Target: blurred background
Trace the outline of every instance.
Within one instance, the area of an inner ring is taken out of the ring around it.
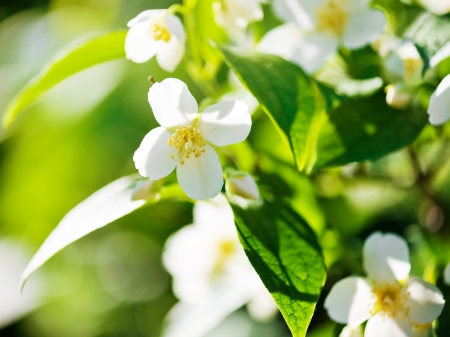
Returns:
[[[141,209],[87,236],[64,249],[33,275],[21,296],[18,290],[19,276],[31,257],[65,214],[78,203],[103,186],[118,178],[135,172],[132,156],[146,133],[157,124],[147,103],[148,75],[160,80],[174,76],[185,81],[199,102],[205,97],[181,67],[173,74],[162,71],[153,59],[146,64],[135,64],[121,59],[89,69],[65,81],[19,118],[8,132],[0,130],[0,336],[47,337],[67,337],[160,336],[164,316],[177,301],[171,290],[171,279],[161,263],[162,248],[169,235],[192,221],[192,204],[183,202],[167,201]],[[375,162],[325,170],[309,179],[298,175],[293,167],[289,149],[280,139],[268,118],[259,109],[255,114],[250,141],[264,154],[258,158],[260,187],[273,194],[291,198],[297,208],[313,225],[320,238],[329,270],[328,280],[318,305],[308,336],[313,337],[337,336],[341,327],[330,321],[323,307],[323,299],[334,283],[345,276],[356,273],[363,274],[361,266],[361,249],[365,238],[375,230],[392,231],[404,236],[410,242],[414,274],[436,282],[444,294],[450,294],[450,287],[443,284],[441,274],[449,254],[448,210],[450,194],[449,166],[438,162],[448,157],[447,136],[439,138],[431,127],[425,130],[416,145],[420,164],[427,168],[440,167],[429,183],[432,191],[421,189],[420,177],[407,149]],[[113,29],[125,29],[128,21],[142,11],[151,8],[167,8],[176,1],[162,0],[0,0],[0,108],[2,112],[15,93],[59,51],[88,37]],[[290,335],[281,315],[268,322],[257,322],[242,308],[230,316],[206,337],[286,337]],[[198,24],[219,40],[226,36],[212,21],[212,13],[205,12],[204,21]],[[266,26],[255,24],[252,29],[258,36],[278,23],[268,13]],[[222,65],[218,78],[226,86],[228,70]],[[370,60],[360,65],[362,73],[374,65]],[[249,154],[243,147],[230,149],[245,157]],[[396,3],[403,9],[401,2],[385,0],[386,6]],[[450,332],[443,321],[438,330]],[[211,8],[210,0],[201,2],[205,8]],[[441,317],[449,317],[447,307]],[[373,54],[369,48],[361,53]]]

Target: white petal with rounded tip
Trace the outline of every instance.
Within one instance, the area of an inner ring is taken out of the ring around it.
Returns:
[[[269,54],[277,55],[287,60],[291,59],[294,52],[294,49],[297,43],[302,36],[301,30],[296,26],[294,24],[288,23],[275,28],[270,31],[263,37],[258,46],[258,51]]]
[[[444,282],[445,284],[450,286],[450,262],[446,267],[444,271],[444,276],[443,274]]]
[[[165,22],[168,30],[171,35],[171,36],[175,36],[179,42],[184,43],[186,39],[186,34],[182,23],[179,18],[173,15],[166,15],[165,18]]]
[[[360,48],[372,42],[381,35],[384,26],[386,22],[386,19],[384,15],[381,11],[370,9],[369,9],[350,15],[344,34],[343,41],[344,45],[349,48],[352,49]]]
[[[407,319],[402,320],[398,319],[394,319],[387,316],[381,314],[377,314],[369,319],[367,324],[365,328],[365,332],[364,337],[413,337],[414,333],[411,325]]]
[[[159,41],[155,41],[148,32],[150,23],[148,21],[144,21],[136,24],[131,27],[128,32],[126,37],[125,44],[125,50],[127,59],[137,63],[143,63],[147,61],[155,55],[160,49],[163,43],[164,42]]]
[[[234,229],[234,215],[231,206],[226,198],[223,194],[219,194],[211,200],[197,202],[194,207],[193,214],[194,223],[200,227],[211,226],[211,219],[215,219],[214,222],[222,226],[228,226]]]
[[[250,113],[249,115],[247,105],[241,101],[236,100],[234,101],[224,101],[207,107],[200,117],[197,126],[204,138],[216,146],[224,146],[241,142],[248,137],[252,123]]]
[[[358,325],[367,320],[371,316],[371,312],[373,308],[374,302],[373,296],[371,292],[372,288],[368,280],[360,277],[348,277],[335,284],[325,300],[324,306],[327,310],[330,318],[337,322],[354,326]]]
[[[359,325],[355,327],[347,326],[346,325],[340,334],[339,337],[363,337],[363,333],[361,325]]]
[[[302,28],[308,30],[312,30],[316,24],[316,20],[312,14],[310,8],[308,12],[308,10],[302,6],[298,0],[277,0],[273,2],[273,9],[276,14],[285,21],[293,23]],[[315,1],[310,1],[311,4],[314,5]]]
[[[163,15],[168,11],[166,10],[160,9],[162,10],[148,10],[144,11],[139,14],[134,18],[127,23],[127,26],[130,27],[134,26],[135,24],[143,22],[155,17]]]
[[[179,185],[190,198],[198,200],[203,200],[214,197],[220,193],[223,183],[222,169],[218,155],[214,149],[207,144],[205,148],[206,152],[199,157],[190,156],[192,157],[184,160],[184,165],[179,164],[177,167],[177,176]]]
[[[383,234],[379,232],[376,232],[367,239],[364,245],[363,251],[364,267],[368,275],[372,280],[379,281],[386,281],[390,283],[394,282],[396,279],[400,281],[406,279],[411,268],[409,261],[409,251],[406,242],[400,237],[394,234]]]
[[[298,41],[294,49],[294,52],[291,60],[299,65],[308,73],[312,73],[320,68],[324,64],[328,57],[332,55],[336,50],[338,46],[338,40],[333,36],[328,34],[316,33],[312,33],[307,35],[306,35]]]
[[[450,1],[446,0],[419,0],[418,2],[430,12],[434,14],[441,15],[442,15],[446,14],[450,12]]]
[[[135,153],[133,158],[136,167],[141,175],[156,180],[160,179],[170,174],[175,168],[178,161],[177,150],[173,147],[168,145],[168,139],[172,136],[164,127],[159,127],[150,131],[144,138],[140,146]],[[170,155],[175,155],[173,160]]]
[[[161,47],[157,54],[157,60],[160,67],[166,71],[173,72],[181,61],[184,55],[185,45],[173,36],[170,40]]]
[[[444,307],[445,301],[441,292],[438,288],[421,279],[416,277],[411,277],[407,283],[407,291],[409,295],[407,302],[409,309],[409,319],[415,324],[428,324],[435,320],[441,313]]]
[[[438,86],[435,91],[432,95],[430,99],[428,110],[429,118],[429,122],[434,125],[438,125],[442,124],[446,122],[450,119],[450,75],[447,75],[441,82]]]
[[[190,92],[186,84],[180,80],[172,78],[167,78],[161,82],[153,84],[148,93],[148,99],[153,111],[155,117],[159,124],[164,127],[169,128],[188,124],[197,116],[198,108],[197,102]]]
[[[233,195],[237,195],[246,199],[259,200],[260,196],[257,184],[252,177],[248,174],[238,175],[230,177],[228,179],[226,187],[227,187],[227,192]]]

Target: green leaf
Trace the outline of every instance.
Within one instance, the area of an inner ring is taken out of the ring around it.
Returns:
[[[54,255],[68,245],[88,234],[111,223],[116,220],[134,211],[144,205],[151,196],[150,191],[152,183],[148,180],[144,181],[137,175],[123,177],[109,184],[93,194],[74,208],[64,217],[38,250],[22,274],[20,284],[22,287],[31,274],[35,271]]]
[[[410,144],[417,137],[427,121],[427,114],[421,110],[396,110],[388,106],[385,101],[385,95],[381,93],[367,98],[355,98],[344,101],[339,108],[332,109],[336,103],[331,94],[320,87],[297,66],[276,56],[255,53],[249,54],[237,54],[222,47],[225,60],[241,81],[257,99],[290,144],[299,171],[309,174],[327,166],[342,165],[357,161],[374,160]]]
[[[429,58],[435,55],[446,43],[450,42],[450,18],[447,16],[440,16],[429,14],[425,18],[422,16],[419,17],[412,34],[413,39],[417,45],[421,47],[427,53]]]
[[[37,101],[40,96],[51,88],[65,79],[75,74],[92,66],[105,62],[125,57],[124,44],[126,35],[126,31],[114,31],[88,40],[60,53],[48,64],[42,72],[28,82],[22,90],[15,96],[6,109],[3,121],[5,127],[8,127],[22,111]]]
[[[294,337],[304,337],[312,317],[318,299],[326,278],[326,271],[321,250],[315,234],[303,218],[288,205],[282,202],[266,202],[260,206],[250,207],[246,209],[233,205],[235,220],[241,242],[251,263],[274,298]]]

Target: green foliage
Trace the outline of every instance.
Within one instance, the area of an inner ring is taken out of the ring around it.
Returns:
[[[437,52],[447,43],[450,42],[450,18],[447,16],[438,16],[430,14],[424,19],[419,16],[419,21],[416,28],[413,33],[413,39],[419,46],[425,50],[429,57],[433,56]]]
[[[288,139],[294,154],[297,166],[300,171],[308,174],[328,166],[344,165],[355,161],[374,160],[410,144],[419,135],[427,120],[426,114],[420,110],[396,110],[387,105],[382,95],[343,101],[339,107],[330,109],[333,104],[333,98],[327,91],[323,90],[297,66],[278,57],[259,54],[237,54],[222,48],[223,53],[228,63],[240,79],[258,100],[272,119]]]
[[[237,206],[233,206],[236,224],[240,238],[248,258],[277,303],[294,337],[304,337],[326,278],[326,269],[324,264],[321,250],[315,234],[303,218],[298,215],[291,207],[282,202],[266,202],[261,206],[244,209]]]
[[[58,55],[34,78],[30,80],[26,86],[15,96],[6,109],[3,122],[5,126],[9,126],[21,112],[35,102],[43,94],[57,84],[69,77],[83,70],[98,64],[125,57],[124,44],[126,35],[126,31],[115,31],[93,38],[64,51]]]

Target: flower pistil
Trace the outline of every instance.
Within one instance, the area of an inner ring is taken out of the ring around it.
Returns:
[[[172,136],[168,141],[168,144],[178,150],[180,160],[180,164],[184,165],[184,159],[189,159],[192,153],[196,157],[200,157],[205,150],[206,143],[201,134],[199,130],[192,126],[184,126],[175,130],[175,132]],[[175,156],[172,153],[171,157],[173,160]]]
[[[408,316],[409,312],[409,308],[406,304],[409,295],[406,289],[406,287],[398,282],[392,283],[382,282],[378,282],[373,286],[372,291],[376,301],[374,307],[373,311],[373,315],[379,312],[388,316],[389,317],[394,318],[398,315],[400,319],[404,319]]]

